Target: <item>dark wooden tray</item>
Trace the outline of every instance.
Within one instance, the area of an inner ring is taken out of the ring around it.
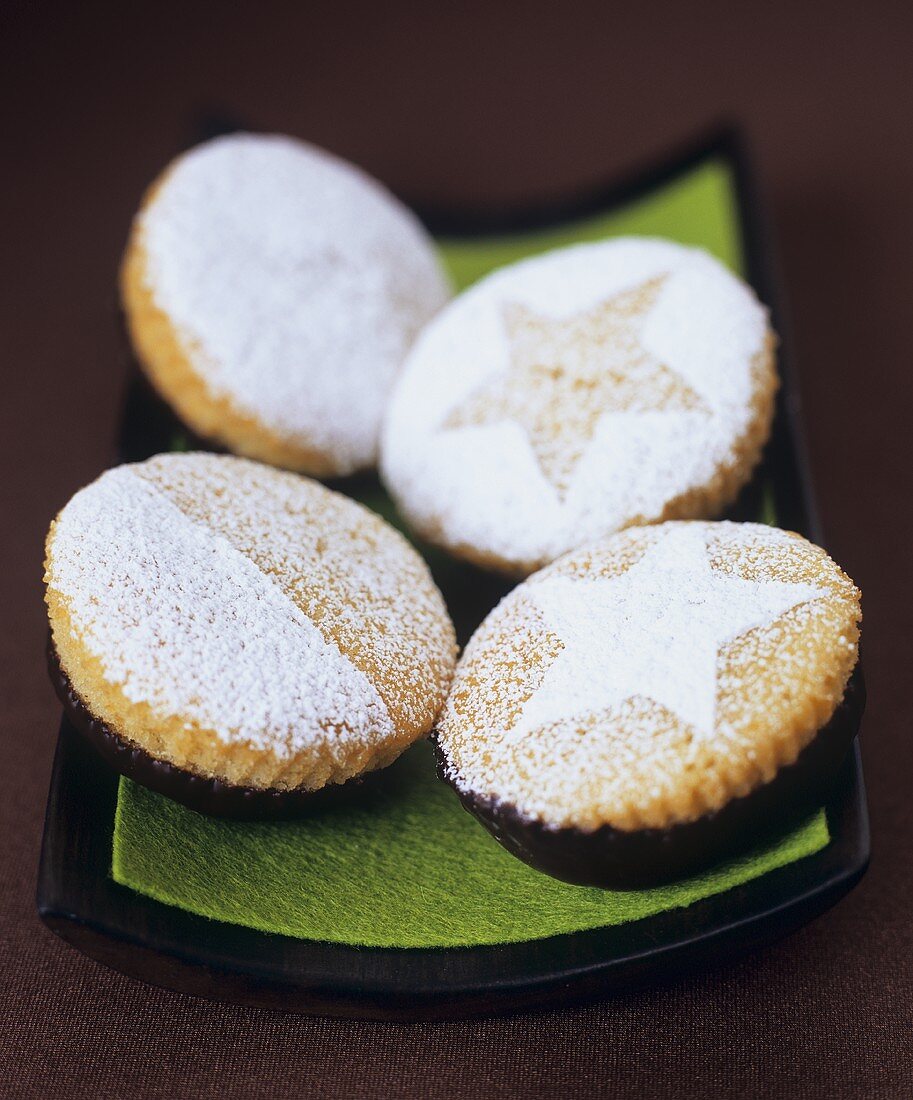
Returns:
[[[306,1013],[400,1020],[437,1019],[571,1002],[674,976],[690,968],[712,964],[782,936],[826,910],[859,881],[869,860],[869,830],[858,743],[847,760],[826,809],[831,842],[821,851],[722,894],[636,922],[518,944],[437,950],[357,948],[271,935],[207,919],[156,902],[115,883],[109,874],[118,778],[63,719],[48,801],[37,894],[38,910],[45,923],[71,945],[112,968],[153,984],[208,998]],[[450,237],[540,229],[606,211],[654,191],[710,158],[729,160],[734,173],[748,279],[770,309],[781,339],[780,367],[783,380],[771,442],[755,486],[746,491],[748,501],[761,483],[772,485],[779,523],[821,541],[806,462],[790,350],[772,271],[771,246],[742,140],[734,129],[724,129],[630,180],[550,207],[469,217],[429,212],[424,219],[433,232]],[[128,395],[120,444],[122,457],[135,460],[166,448],[174,425],[135,381]],[[495,598],[500,581],[475,592],[480,606],[462,608],[456,623],[463,638]]]

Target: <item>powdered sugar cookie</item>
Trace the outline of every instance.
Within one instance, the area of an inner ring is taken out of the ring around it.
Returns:
[[[315,147],[285,137],[236,134],[201,144],[172,163],[149,191],[133,226],[122,269],[122,299],[136,355],[156,389],[195,434],[241,454],[318,476],[345,475],[375,464],[380,422],[391,385],[418,330],[444,303],[450,293],[430,241],[415,217],[374,180],[352,166]]]
[[[824,551],[797,535],[754,524],[674,522],[627,530],[565,556],[516,587],[479,627],[462,657],[436,733],[442,771],[462,800],[510,851],[545,871],[574,882],[608,885],[644,884],[691,870],[818,805],[856,732],[862,701],[852,677],[858,654],[859,591]]]
[[[748,287],[707,254],[668,241],[630,238],[560,249],[501,269],[461,295],[432,321],[415,344],[393,393],[382,439],[382,473],[402,512],[421,535],[478,564],[522,575],[583,543],[631,525],[678,518],[710,518],[731,502],[750,476],[769,432],[777,383],[768,317]]]
[[[73,497],[51,526],[47,542],[46,579],[55,682],[74,723],[127,775],[205,812],[237,816],[275,816],[296,812],[312,794],[391,763],[409,744],[428,732],[447,692],[455,658],[454,632],[441,597],[421,559],[399,534],[366,508],[309,480],[226,455],[160,455],[144,463],[113,468]]]

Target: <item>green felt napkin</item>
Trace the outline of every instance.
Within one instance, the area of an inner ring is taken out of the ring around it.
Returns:
[[[686,175],[623,207],[548,229],[481,239],[439,240],[438,246],[456,288],[461,290],[496,268],[548,249],[624,235],[660,236],[705,249],[736,272],[743,272],[743,252],[734,184],[729,165],[724,160],[708,159]]]
[[[281,823],[228,823],[200,815],[128,781],[122,781],[116,819],[113,866],[115,879],[152,897],[216,919],[308,939],[386,947],[447,947],[520,941],[634,920],[713,895],[820,849],[829,839],[823,813],[777,842],[702,875],[666,887],[636,892],[616,892],[565,885],[526,866],[503,850],[460,805],[450,789],[436,777],[430,744],[422,741],[384,774],[380,790],[371,792],[355,806],[339,808],[304,821]]]
[[[121,780],[113,838],[112,875],[117,882],[157,900],[224,921],[301,938],[369,946],[419,948],[514,942],[633,921],[722,892],[822,849],[830,840],[823,810],[798,829],[709,872],[656,890],[615,892],[566,885],[530,869],[507,854],[460,806],[453,793],[435,777],[430,747],[423,743],[409,751],[356,806],[334,809],[301,823],[243,824],[207,819],[128,781]],[[631,205],[559,228],[508,237],[439,242],[441,254],[459,289],[499,266],[550,247],[622,234],[661,235],[706,248],[735,270],[742,270],[742,250],[732,177],[726,163],[712,160]],[[433,560],[432,567],[458,623],[472,594],[489,596],[483,581],[456,562]],[[772,494],[762,492],[758,519],[774,522]],[[374,490],[367,503],[388,515],[392,506]]]

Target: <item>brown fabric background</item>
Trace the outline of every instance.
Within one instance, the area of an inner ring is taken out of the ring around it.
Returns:
[[[644,1095],[904,1096],[913,1093],[913,871],[913,756],[908,737],[913,678],[910,674],[913,342],[913,92],[910,5],[874,4],[592,3],[289,5],[30,4],[7,0],[0,10],[0,265],[2,508],[0,634],[0,1091],[12,1096],[135,1095],[261,1096]],[[148,988],[106,971],[58,943],[37,921],[33,898],[42,814],[59,712],[42,669],[41,544],[47,522],[67,497],[108,463],[123,383],[112,314],[116,265],[131,214],[144,185],[190,135],[196,113],[212,105],[240,111],[254,126],[298,133],[354,159],[404,193],[439,203],[487,204],[551,195],[636,164],[726,113],[746,121],[754,139],[779,234],[818,489],[830,549],[865,589],[865,657],[870,691],[864,751],[876,851],[869,876],[838,908],[790,939],[724,969],[573,1011],[434,1026],[405,1026],[311,1020],[209,1004]]]

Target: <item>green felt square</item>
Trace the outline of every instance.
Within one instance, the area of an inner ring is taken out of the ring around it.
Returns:
[[[517,942],[637,920],[717,894],[820,850],[830,840],[824,811],[820,811],[799,828],[706,873],[659,889],[621,893],[571,886],[542,875],[509,856],[459,804],[452,792],[435,777],[430,747],[425,742],[410,750],[357,805],[336,808],[306,821],[245,825],[205,818],[124,779],[120,784],[113,839],[112,874],[116,881],[150,897],[219,920],[307,939],[371,946],[417,948]],[[710,160],[644,198],[619,209],[550,230],[502,238],[439,241],[440,252],[459,289],[499,266],[550,247],[622,234],[661,235],[706,248],[737,272],[743,269],[733,178],[725,161]],[[464,567],[439,555],[431,564],[452,610],[475,583]],[[766,485],[760,496],[758,519],[774,523],[773,496]],[[375,489],[365,501],[391,518],[392,505]]]
[[[628,893],[565,885],[526,866],[504,851],[460,805],[451,790],[436,777],[430,744],[423,742],[413,748],[384,775],[381,790],[369,793],[357,806],[334,809],[307,821],[282,823],[230,823],[202,816],[124,779],[121,784],[116,820],[113,867],[115,879],[161,901],[221,920],[308,939],[386,947],[447,947],[520,941],[631,921],[716,894],[821,849],[829,840],[823,812],[781,840],[697,877],[662,888]]]
[[[660,236],[703,248],[739,274],[745,269],[734,182],[730,167],[723,159],[709,158],[692,171],[649,194],[620,208],[547,229],[501,237],[494,236],[478,240],[450,239],[438,240],[439,249],[456,288],[460,290],[497,268],[548,249],[624,235]]]

